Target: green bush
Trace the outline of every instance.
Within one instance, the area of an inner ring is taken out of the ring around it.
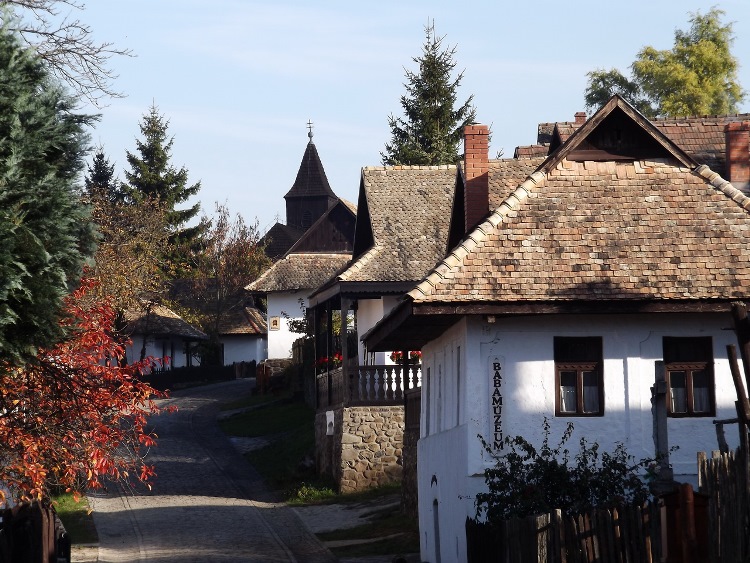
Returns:
[[[292,504],[315,504],[336,498],[338,496],[332,487],[311,485],[303,482],[302,484],[289,492],[288,497],[288,502]]]
[[[485,448],[495,460],[495,465],[485,470],[485,481],[489,490],[476,496],[477,518],[495,522],[508,518],[547,513],[560,508],[565,514],[576,514],[592,507],[602,507],[625,503],[643,503],[649,496],[648,487],[640,475],[653,476],[654,458],[637,461],[627,453],[623,444],[618,443],[613,452],[601,452],[598,443],[590,443],[584,438],[579,439],[579,452],[573,457],[566,446],[573,433],[573,424],[569,423],[559,443],[555,447],[550,446],[550,423],[544,417],[544,438],[541,448],[537,449],[521,436],[506,437],[504,442],[507,453],[497,456],[484,439],[478,436]]]

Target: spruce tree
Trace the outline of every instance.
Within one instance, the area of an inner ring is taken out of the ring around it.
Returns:
[[[117,180],[114,175],[114,164],[111,164],[101,147],[97,149],[92,162],[87,168],[87,174],[85,178],[85,186],[87,194],[90,199],[101,198],[111,203],[122,202],[124,198],[124,195]]]
[[[456,64],[454,57],[457,48],[442,48],[443,37],[436,37],[433,23],[425,27],[426,39],[421,56],[412,59],[418,66],[417,73],[406,69],[406,94],[401,97],[400,102],[404,112],[404,117],[389,116],[388,121],[392,138],[381,154],[384,165],[435,165],[456,163],[459,159],[459,149],[464,126],[474,121],[477,110],[471,105],[473,95],[456,109],[457,91],[464,74],[460,72],[456,78],[451,77]]]
[[[88,141],[85,128],[93,123],[94,118],[76,113],[76,104],[51,77],[48,70],[32,49],[23,46],[19,38],[5,23],[0,29],[0,241],[0,364],[18,364],[36,352],[36,348],[50,345],[62,336],[58,321],[61,315],[63,298],[79,281],[84,260],[94,251],[94,237],[87,209],[80,201],[79,173],[83,170]]]
[[[125,172],[125,182],[122,187],[128,201],[133,202],[142,202],[148,199],[158,200],[165,206],[167,226],[172,237],[177,237],[184,242],[191,242],[199,235],[200,227],[186,227],[187,223],[199,214],[200,204],[196,203],[185,209],[177,209],[178,205],[184,203],[192,196],[196,195],[200,189],[200,182],[188,186],[188,171],[184,166],[178,170],[171,163],[171,152],[174,139],[168,136],[169,121],[160,114],[156,106],[152,105],[148,113],[144,115],[139,128],[144,139],[136,141],[137,155],[126,150],[126,158],[131,170]]]

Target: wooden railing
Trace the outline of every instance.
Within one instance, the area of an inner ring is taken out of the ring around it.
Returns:
[[[399,405],[404,403],[404,391],[421,386],[421,364],[410,364],[407,377],[403,376],[403,365],[354,365],[349,371],[348,381],[344,381],[343,371],[341,367],[316,375],[317,403],[318,409],[342,405]]]

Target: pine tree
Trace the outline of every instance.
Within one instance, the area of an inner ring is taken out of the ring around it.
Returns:
[[[76,113],[76,103],[51,78],[48,70],[31,49],[23,46],[16,35],[5,24],[0,29],[0,241],[0,365],[17,364],[36,352],[36,348],[54,343],[62,335],[58,322],[62,309],[62,299],[78,283],[85,258],[93,252],[93,232],[86,207],[80,201],[77,182],[78,175],[83,168],[88,139],[85,128],[93,123],[93,118]]]
[[[462,72],[453,80],[451,75],[456,65],[454,58],[456,47],[442,49],[443,37],[437,38],[433,24],[425,27],[426,39],[421,56],[412,59],[418,66],[418,72],[406,71],[406,94],[401,97],[400,102],[405,114],[405,118],[389,116],[388,123],[391,130],[391,142],[386,144],[381,156],[385,165],[435,165],[456,163],[459,158],[459,149],[464,126],[475,121],[476,109],[471,105],[473,95],[456,109],[457,91],[463,76]]]
[[[657,50],[650,46],[643,47],[632,64],[632,80],[626,77],[616,69],[588,72],[589,81],[585,94],[585,102],[589,109],[596,110],[615,93],[620,94],[648,117],[702,115],[736,113],[745,95],[737,80],[738,62],[731,52],[731,45],[734,39],[731,24],[722,25],[721,19],[725,12],[717,8],[713,8],[704,15],[698,12],[691,14],[689,31],[676,30],[674,44],[672,50]]]
[[[184,166],[178,170],[170,163],[172,146],[174,141],[173,137],[168,137],[169,121],[164,118],[153,104],[144,116],[139,128],[144,140],[136,140],[137,154],[126,151],[126,157],[131,170],[124,173],[126,181],[122,187],[127,199],[132,202],[142,202],[147,199],[158,199],[167,210],[166,218],[170,235],[189,242],[195,239],[199,232],[199,227],[184,227],[190,220],[196,217],[200,209],[199,202],[185,209],[176,209],[177,205],[184,203],[192,196],[196,195],[200,189],[200,181],[188,187],[188,171]]]

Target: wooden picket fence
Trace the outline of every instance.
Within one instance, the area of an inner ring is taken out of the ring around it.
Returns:
[[[71,545],[65,529],[51,506],[44,506],[37,502],[21,504],[9,509],[0,510],[0,562],[47,563],[69,563],[71,559]]]
[[[647,563],[660,560],[660,535],[657,508],[651,503],[641,506],[622,506],[611,509],[596,509],[573,516],[564,516],[560,510],[547,514],[522,518],[512,518],[496,524],[482,523],[468,518],[466,524],[468,562],[474,563]]]
[[[750,486],[748,461],[741,451],[720,454],[716,452],[712,458],[707,458],[706,454],[701,452],[698,457],[699,471],[699,490],[708,496],[708,543],[710,563],[737,562],[750,562]]]

